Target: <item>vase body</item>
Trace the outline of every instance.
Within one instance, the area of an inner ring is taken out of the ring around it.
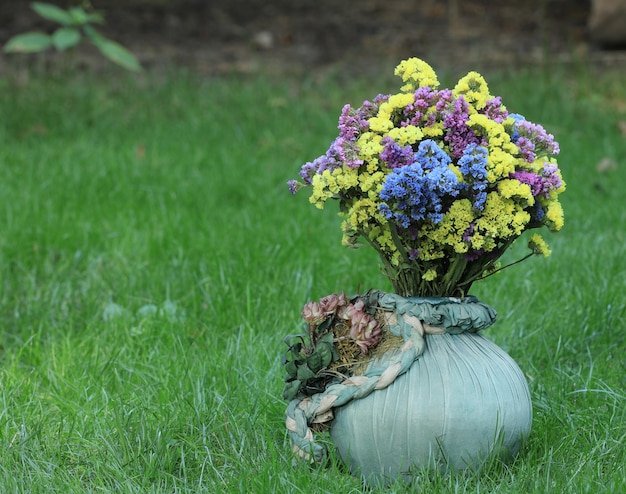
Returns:
[[[425,352],[412,365],[406,373],[401,375],[387,388],[378,390],[363,398],[336,409],[331,429],[331,437],[341,456],[355,475],[362,475],[369,483],[384,484],[402,478],[410,483],[419,470],[435,468],[441,471],[470,469],[477,470],[488,460],[495,457],[506,459],[515,456],[531,430],[532,410],[530,395],[525,377],[519,367],[511,357],[494,343],[477,333],[427,335]]]

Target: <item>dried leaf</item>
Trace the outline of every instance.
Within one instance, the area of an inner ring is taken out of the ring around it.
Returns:
[[[616,161],[608,157],[604,157],[596,164],[596,168],[598,173],[605,173],[609,171],[616,170],[618,167]]]

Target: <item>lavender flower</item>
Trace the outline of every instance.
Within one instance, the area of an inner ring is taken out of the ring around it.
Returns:
[[[507,110],[502,104],[502,100],[499,96],[488,100],[484,109],[484,113],[492,120],[498,123],[503,123],[503,121],[507,119],[509,115]]]
[[[317,158],[312,162],[308,162],[303,165],[299,173],[300,176],[306,185],[312,185],[312,177],[316,174],[321,174],[327,169],[331,171],[341,166],[341,162],[338,162],[334,155],[328,153]]]
[[[434,105],[438,98],[438,91],[434,90],[429,87],[419,87],[414,94],[415,101],[404,108],[403,113],[406,118],[401,123],[402,126],[413,125],[417,126],[428,125],[432,125],[436,119],[436,115],[429,115],[428,110]]]
[[[550,197],[550,193],[562,186],[562,181],[558,174],[558,168],[556,165],[545,162],[543,169],[539,174],[522,170],[511,173],[510,177],[515,179],[530,186],[533,196],[536,197],[541,196],[549,200]]]
[[[452,158],[458,158],[462,155],[465,148],[472,143],[478,143],[479,141],[472,129],[467,126],[467,122],[469,118],[469,105],[462,96],[459,96],[450,109],[444,112],[444,117],[443,121],[447,132],[444,136],[444,141],[450,146]]]
[[[382,161],[384,161],[390,169],[398,168],[409,165],[413,162],[413,148],[409,145],[402,147],[391,138],[386,136],[382,139],[381,143],[384,147],[382,152],[379,155]]]
[[[536,159],[536,155],[559,155],[560,149],[552,134],[548,134],[542,126],[528,121],[523,116],[516,114],[510,114],[509,116],[513,117],[515,121],[511,138],[513,142],[517,145],[523,158],[528,162],[532,162]]]

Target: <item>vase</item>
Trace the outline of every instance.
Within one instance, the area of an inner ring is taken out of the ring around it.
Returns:
[[[386,484],[401,479],[411,482],[425,469],[450,470],[478,469],[492,459],[508,460],[516,455],[531,429],[532,407],[528,385],[520,368],[508,354],[491,341],[476,332],[464,332],[459,334],[426,334],[424,352],[407,371],[385,388],[335,409],[335,416],[330,431],[331,437],[341,457],[354,475],[360,475],[370,484]]]

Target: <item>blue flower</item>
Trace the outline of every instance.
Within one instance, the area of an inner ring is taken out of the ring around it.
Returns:
[[[487,175],[488,151],[485,147],[473,143],[469,143],[466,147],[461,158],[459,159],[458,164],[461,172],[471,186],[474,196],[473,207],[478,210],[482,210],[486,201]]]
[[[435,168],[439,166],[446,166],[451,163],[451,159],[437,144],[433,139],[427,139],[420,142],[418,149],[414,156],[414,160],[422,165],[423,168],[427,170]]]
[[[441,222],[452,197],[457,196],[464,187],[449,166],[450,158],[432,141],[424,141],[420,144],[416,157],[416,161],[410,165],[394,169],[387,177],[380,193],[380,198],[384,201],[380,207],[381,213],[389,220],[395,221],[404,228],[409,228],[411,224],[426,220],[430,221],[436,224]]]
[[[526,120],[524,116],[520,114],[510,113],[508,116],[514,119],[513,130],[512,134],[511,135],[511,141],[515,143],[516,143],[519,138],[520,134],[517,130],[517,125],[518,123]]]

